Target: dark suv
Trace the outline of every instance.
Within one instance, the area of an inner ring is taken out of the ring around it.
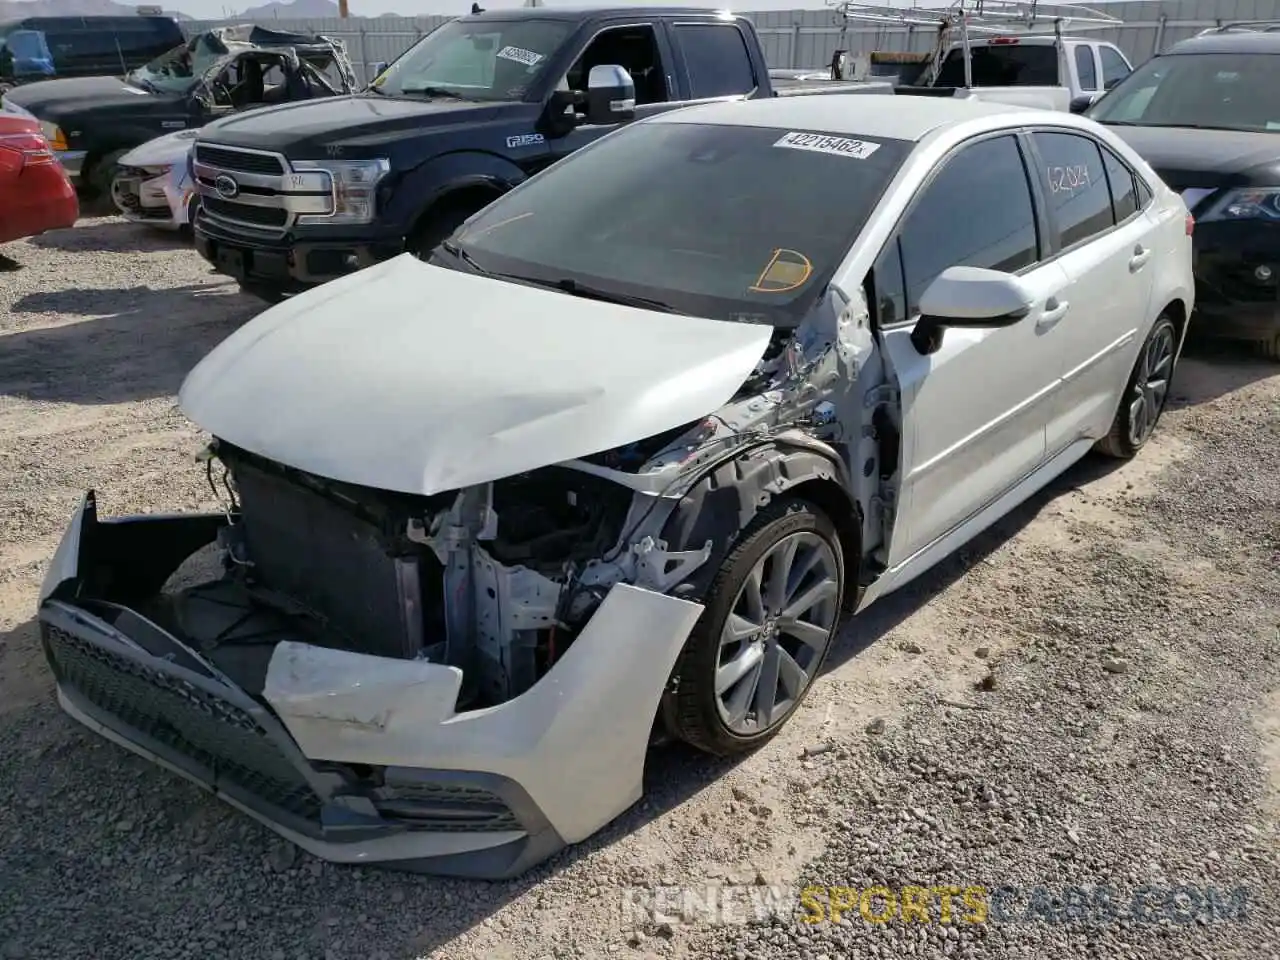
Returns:
[[[1257,342],[1269,357],[1280,360],[1280,21],[1227,24],[1180,43],[1143,64],[1086,112],[1091,119],[1109,126],[1128,141],[1183,198],[1196,219],[1194,240],[1197,293],[1195,333]]]

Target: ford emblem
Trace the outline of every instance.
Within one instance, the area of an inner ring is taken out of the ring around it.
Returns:
[[[225,175],[218,175],[213,184],[214,188],[220,197],[230,200],[237,196],[240,188],[237,182],[229,176]]]

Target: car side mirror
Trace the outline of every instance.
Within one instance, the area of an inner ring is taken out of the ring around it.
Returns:
[[[387,61],[377,61],[369,66],[369,81],[370,83],[383,73],[389,65]]]
[[[1028,315],[1035,296],[1018,277],[1004,272],[965,266],[953,266],[945,270],[926,288],[919,301],[920,316],[911,335],[912,343],[922,355],[932,354],[941,346],[943,331],[949,327],[974,328],[997,328],[1013,325]]]
[[[1073,98],[1070,102],[1069,108],[1071,113],[1076,114],[1083,114],[1093,103],[1095,99],[1095,95],[1089,94],[1085,94]]]
[[[636,103],[635,85],[632,77],[626,69],[617,65],[598,65],[592,67],[588,75],[586,106],[586,123],[594,125],[614,124],[634,119]]]

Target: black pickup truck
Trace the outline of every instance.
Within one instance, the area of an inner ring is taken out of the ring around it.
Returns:
[[[890,84],[826,84],[774,92],[756,31],[747,19],[709,10],[655,7],[575,9],[537,7],[487,12],[451,20],[425,37],[382,72],[363,94],[265,109],[209,124],[197,139],[189,162],[201,203],[194,229],[197,250],[221,272],[237,279],[245,290],[272,302],[406,251],[424,256],[472,214],[547,165],[600,138],[623,122],[694,103],[721,99],[847,93],[893,93]],[[655,189],[660,189],[661,171],[654,171]]]

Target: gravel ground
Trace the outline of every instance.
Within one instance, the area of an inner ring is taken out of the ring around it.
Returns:
[[[1280,370],[1235,351],[1200,352],[1183,361],[1177,399],[1152,446],[1123,468],[1089,460],[957,556],[846,629],[829,671],[779,739],[738,764],[711,762],[676,748],[651,759],[647,799],[600,835],[514,883],[484,885],[333,866],[311,859],[193,787],[84,731],[57,711],[31,618],[40,575],[83,488],[94,486],[105,514],[209,507],[194,455],[202,439],[173,404],[182,375],[206,350],[259,309],[176,243],[106,217],[4,249],[0,264],[0,958],[372,958],[819,957],[1264,957],[1280,955],[1278,832],[1280,810]],[[942,897],[930,900],[928,922],[869,924],[853,906],[840,921],[810,924],[797,922],[794,897],[801,887],[983,887],[989,922],[967,923],[959,899],[950,924],[939,923]],[[1154,916],[1093,922],[1032,894],[1108,886],[1124,911],[1142,886]],[[1243,917],[1164,916],[1161,893],[1179,885],[1248,891]],[[744,903],[773,904],[773,916],[744,924]],[[706,906],[709,884],[719,889],[719,913]]]

